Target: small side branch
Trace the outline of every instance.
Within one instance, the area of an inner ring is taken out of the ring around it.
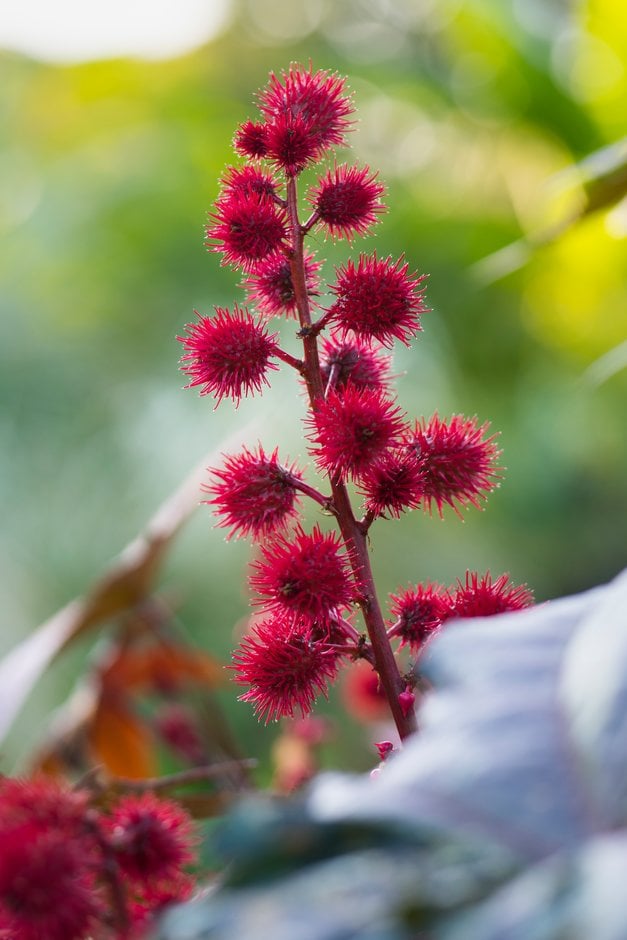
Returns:
[[[308,219],[302,224],[301,229],[302,235],[307,234],[316,223],[319,218],[319,214],[318,210],[314,210]]]
[[[387,629],[387,635],[388,639],[392,639],[400,634],[402,626],[402,622],[399,617],[392,626]]]
[[[254,758],[235,761],[226,761],[209,765],[189,768],[185,770],[160,777],[140,779],[115,777],[112,783],[113,787],[127,792],[141,792],[175,789],[179,787],[230,775],[233,771],[253,769],[257,766],[257,762]]]
[[[313,337],[317,337],[321,331],[325,328],[332,318],[330,311],[327,311],[320,319],[303,327],[297,334],[298,338]]]
[[[336,516],[336,511],[333,500],[331,496],[326,496],[313,487],[301,480],[294,478],[292,482],[293,487],[316,502],[327,512]]]
[[[85,827],[97,844],[102,857],[102,875],[108,889],[113,915],[114,926],[119,932],[119,936],[125,936],[130,923],[127,894],[118,863],[113,849],[103,832],[95,815],[87,814],[84,821]]]
[[[273,354],[282,361],[293,368],[301,374],[303,374],[305,366],[303,361],[295,357],[280,347],[276,347]]]
[[[362,533],[362,534],[366,535],[370,527],[376,518],[376,514],[372,511],[368,510],[365,514],[357,523],[358,526]]]

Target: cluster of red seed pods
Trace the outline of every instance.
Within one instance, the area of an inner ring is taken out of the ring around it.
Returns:
[[[249,537],[262,545],[249,581],[260,613],[234,656],[235,679],[246,688],[242,695],[265,720],[306,714],[343,664],[361,656],[370,662],[385,693],[401,739],[414,730],[412,679],[400,672],[393,644],[418,654],[426,640],[450,617],[484,615],[521,608],[531,602],[530,591],[512,586],[507,578],[468,572],[455,588],[418,584],[392,597],[386,622],[369,563],[368,532],[376,519],[395,517],[408,510],[479,507],[499,481],[498,447],[486,424],[458,415],[409,421],[391,390],[389,351],[397,341],[409,346],[423,328],[425,276],[412,272],[408,260],[365,253],[336,268],[333,281],[321,290],[321,264],[304,244],[313,231],[349,241],[368,234],[383,212],[383,187],[370,167],[333,163],[305,193],[306,218],[301,216],[298,188],[300,172],[325,159],[331,148],[345,145],[354,108],[342,77],[293,64],[258,93],[259,120],[242,123],[235,135],[235,148],[244,163],[228,168],[206,230],[208,247],[242,274],[248,307],[217,308],[211,316],[199,315],[180,338],[184,348],[181,364],[191,386],[219,401],[259,393],[281,363],[295,370],[307,390],[309,409],[304,428],[308,451],[324,484],[322,490],[306,481],[304,471],[259,446],[226,457],[223,466],[212,471],[208,501],[232,535]],[[299,520],[299,501],[310,497],[335,518],[337,532],[305,531]],[[282,348],[277,335],[269,330],[270,317],[298,318],[299,354]],[[361,635],[351,618],[355,606],[361,609],[366,631]],[[357,513],[348,491],[353,483],[364,504]]]

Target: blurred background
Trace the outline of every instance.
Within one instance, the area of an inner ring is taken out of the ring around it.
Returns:
[[[540,601],[607,581],[626,564],[627,392],[627,13],[623,0],[190,0],[94,4],[19,0],[0,11],[0,232],[0,491],[1,651],[6,652],[70,599],[82,593],[194,465],[235,431],[293,459],[307,460],[298,422],[303,399],[291,374],[280,373],[271,391],[234,409],[182,390],[177,337],[193,313],[243,300],[237,277],[203,247],[203,225],[231,151],[235,125],[254,114],[253,92],[293,60],[346,74],[359,112],[351,157],[381,170],[389,208],[375,234],[353,249],[406,255],[413,269],[430,274],[424,331],[412,348],[394,351],[400,401],[410,415],[474,413],[500,431],[506,475],[483,512],[432,518],[415,513],[372,529],[373,560],[383,594],[427,578],[450,584],[470,567],[530,584]],[[245,574],[251,548],[241,541],[226,544],[208,509],[202,506],[173,546],[161,584],[188,633],[215,657],[226,662],[248,608]],[[1,770],[17,766],[82,668],[94,635],[77,643],[46,673],[3,747]],[[219,693],[245,754],[264,757],[277,729],[262,729],[230,686]],[[330,744],[329,763],[362,766],[359,736],[339,729]],[[351,251],[316,234],[312,242],[329,275]],[[320,712],[338,716],[334,698]]]

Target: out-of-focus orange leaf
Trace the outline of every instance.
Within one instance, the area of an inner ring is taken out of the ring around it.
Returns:
[[[146,687],[149,683],[150,672],[148,660],[150,652],[145,646],[127,645],[117,645],[110,650],[108,657],[99,667],[98,671],[101,684],[106,687],[129,691]]]
[[[44,754],[40,755],[39,759],[30,767],[30,773],[36,776],[40,774],[52,777],[64,777],[66,772],[66,767],[56,752],[49,752]]]
[[[172,704],[171,693],[198,694],[203,701],[223,675],[221,666],[208,655],[179,641],[165,641],[158,635],[131,622],[119,637],[100,644],[92,658],[91,666],[63,706],[55,714],[42,742],[29,762],[32,771],[52,774],[86,772],[95,765],[102,764],[119,776],[127,775],[127,765],[138,763],[137,774],[143,778],[156,761],[158,746],[164,739],[155,723],[155,716],[144,719],[135,709],[144,692],[165,696],[165,701]],[[209,723],[197,722],[198,750],[194,758],[184,757],[203,764],[223,755],[237,760],[237,751],[231,744],[220,712],[213,710]],[[142,748],[134,758],[132,753],[134,748]]]
[[[144,688],[162,689],[177,688],[183,683],[198,682],[212,687],[225,681],[222,666],[209,655],[198,649],[189,649],[175,643],[153,642],[139,646],[129,646],[122,648],[116,656],[101,673],[101,680],[105,685],[119,687],[129,691]]]
[[[196,682],[213,687],[224,682],[224,673],[222,665],[206,653],[200,650],[171,645],[162,644],[153,648],[153,676],[165,684],[171,681],[177,682]]]
[[[111,774],[133,778],[152,777],[156,772],[156,761],[154,751],[154,742],[149,728],[135,716],[122,700],[107,696],[100,700],[93,721],[87,730],[87,740],[95,762],[103,764]]]

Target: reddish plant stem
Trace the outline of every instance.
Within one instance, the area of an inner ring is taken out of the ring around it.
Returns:
[[[303,373],[312,407],[315,411],[317,400],[324,396],[316,334],[311,332],[312,324],[306,281],[303,246],[305,233],[300,223],[298,213],[296,180],[292,176],[287,182],[287,206],[291,236],[291,243],[289,255],[290,269],[301,329],[299,334],[303,340],[304,360],[304,369]]]
[[[301,373],[304,371],[304,365],[303,361],[294,357],[280,347],[276,347],[274,351],[275,356]]]
[[[305,234],[310,231],[319,218],[318,210],[314,210],[307,220],[303,223],[302,228],[303,233]]]
[[[335,515],[335,508],[332,497],[326,496],[314,488],[303,482],[302,480],[292,477],[291,482],[293,488],[306,495],[316,502],[326,511]]]
[[[329,310],[317,321],[313,324],[312,329],[317,333],[321,332],[332,319],[332,314],[330,310]]]
[[[387,629],[387,635],[390,639],[396,636],[400,635],[402,627],[402,621],[399,617],[392,626]]]
[[[416,730],[415,715],[411,712],[405,716],[399,702],[399,694],[405,690],[405,682],[401,676],[387,635],[386,628],[376,590],[367,545],[367,537],[354,515],[346,486],[338,476],[330,480],[338,523],[348,554],[359,593],[357,598],[368,633],[374,658],[374,664],[387,698],[400,738],[404,739]],[[312,321],[306,285],[303,247],[306,230],[299,222],[296,179],[287,178],[287,206],[291,235],[291,243],[289,255],[291,273],[300,321],[304,352],[304,376],[312,409],[316,410],[319,401],[324,400],[325,392],[320,366],[317,339],[318,330],[312,331]]]
[[[365,637],[346,619],[340,619],[337,623],[346,634],[349,635],[356,645],[356,649],[365,641]]]
[[[364,534],[367,532],[371,525],[374,521],[376,517],[374,513],[370,510],[368,510],[359,522],[359,526],[361,530]]]
[[[102,862],[101,874],[108,888],[111,906],[113,922],[119,936],[125,936],[129,925],[129,918],[127,892],[124,884],[114,850],[102,831],[97,818],[94,813],[88,812],[84,818],[85,827],[97,844],[101,854]]]

